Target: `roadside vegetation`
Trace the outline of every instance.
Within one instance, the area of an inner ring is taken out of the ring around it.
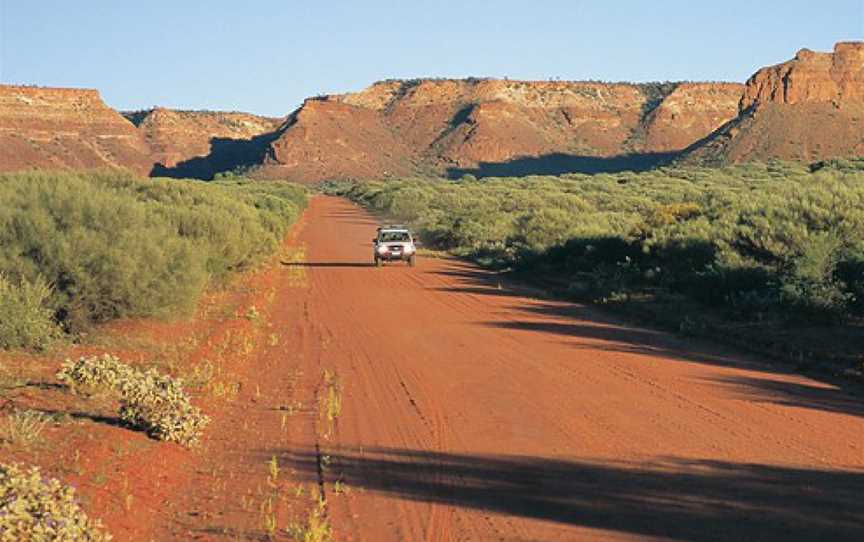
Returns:
[[[331,185],[326,189],[347,196],[369,208],[413,225],[429,245],[471,258],[487,266],[523,274],[559,287],[577,299],[625,305],[647,300],[655,305],[675,302],[683,312],[661,311],[673,315],[682,331],[697,331],[710,325],[701,309],[709,308],[723,321],[787,328],[799,326],[840,327],[859,324],[864,316],[864,159],[807,165],[786,163],[752,164],[721,169],[661,168],[649,172],[545,177],[466,179],[459,181],[416,179]]]
[[[156,370],[141,371],[123,363],[114,356],[107,354],[100,357],[82,357],[75,361],[66,359],[56,378],[78,394],[111,394],[119,399],[119,420],[130,427],[140,429],[156,440],[171,441],[189,447],[194,446],[210,419],[190,403],[189,397],[184,391],[182,381],[160,374]]]
[[[237,180],[210,183],[184,180],[142,179],[118,169],[92,172],[25,172],[0,175],[0,348],[45,348],[60,332],[77,333],[94,324],[122,317],[182,315],[191,311],[204,288],[236,271],[248,269],[276,250],[288,227],[296,220],[306,203],[306,191],[299,186],[272,182],[253,183]]]
[[[319,398],[319,418],[324,426],[321,434],[325,439],[329,439],[333,434],[336,422],[342,412],[342,385],[340,380],[334,371],[324,369],[322,376],[322,387]]]

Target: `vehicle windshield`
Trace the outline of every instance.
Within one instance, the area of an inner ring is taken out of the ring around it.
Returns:
[[[405,242],[410,241],[409,233],[402,231],[386,231],[380,233],[379,238],[380,242]]]

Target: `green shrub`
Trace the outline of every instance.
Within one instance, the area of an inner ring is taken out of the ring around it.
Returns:
[[[30,540],[34,541],[81,542],[102,542],[112,539],[103,529],[99,521],[89,519],[85,513],[76,502],[74,489],[61,483],[57,480],[43,477],[38,467],[25,468],[17,464],[0,464],[0,539],[7,541]]]
[[[273,251],[306,203],[305,191],[299,187],[281,183],[213,182],[140,179],[131,174],[117,171],[83,172],[26,172],[0,175],[0,272],[35,284],[42,277],[54,286],[50,301],[58,321],[69,331],[76,332],[94,323],[127,316],[157,316],[189,312],[208,282],[249,267]]]
[[[845,285],[846,289],[850,295],[848,302],[848,307],[851,313],[858,316],[864,316],[864,246],[851,251],[838,263],[836,273],[836,278]]]
[[[88,393],[109,393],[119,397],[120,406],[119,413],[121,421],[129,426],[143,430],[151,437],[159,440],[176,442],[187,447],[195,445],[204,428],[209,422],[209,418],[192,405],[183,389],[181,381],[158,373],[154,370],[140,371],[122,363],[116,357],[106,354],[100,357],[82,357],[76,361],[66,360],[57,375],[58,379],[77,392]]]
[[[32,282],[26,279],[19,281],[13,281],[0,273],[0,348],[24,348],[43,349],[49,346],[60,334],[60,330],[53,318],[53,311],[48,304],[53,291],[42,278],[38,277]]]
[[[837,264],[842,246],[842,240],[829,233],[820,232],[811,235],[809,241],[791,261],[788,270],[781,279],[781,290],[782,300],[788,304],[796,307],[804,314],[830,320],[840,317],[845,313],[847,304],[853,299],[853,294],[844,290],[844,284],[835,278]]]
[[[746,317],[761,318],[767,311],[786,319],[835,321],[864,314],[864,174],[860,161],[831,161],[808,167],[800,164],[777,162],[720,168],[661,168],[641,173],[548,176],[447,180],[412,179],[370,182],[329,187],[359,203],[410,222],[427,243],[486,264],[529,272],[563,274],[575,296],[594,299],[620,296],[639,289],[664,288]]]

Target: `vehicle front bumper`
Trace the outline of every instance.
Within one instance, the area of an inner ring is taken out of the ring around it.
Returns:
[[[397,252],[393,251],[389,251],[385,252],[376,252],[376,258],[381,260],[388,261],[392,261],[399,260],[406,261],[410,259],[415,253],[414,251],[401,251]]]

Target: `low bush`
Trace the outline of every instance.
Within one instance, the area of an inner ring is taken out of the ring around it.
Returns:
[[[52,291],[48,284],[39,275],[32,281],[25,279],[13,281],[0,273],[0,349],[21,348],[46,349],[60,334],[60,329],[54,319],[54,312],[49,305]]]
[[[47,416],[40,411],[23,410],[21,411],[16,411],[0,419],[0,444],[9,445],[14,445],[27,447],[38,441],[44,429],[48,422]]]
[[[99,521],[90,519],[76,502],[74,489],[54,479],[44,477],[36,466],[27,468],[17,464],[0,464],[0,541],[21,541],[28,540],[37,541],[76,542],[106,542],[112,539],[103,529]]]
[[[91,172],[25,172],[0,175],[0,272],[22,284],[40,284],[40,279],[54,285],[47,304],[63,328],[74,333],[94,323],[127,316],[171,315],[190,311],[204,287],[213,279],[218,280],[235,271],[245,269],[271,254],[306,203],[305,189],[283,183],[207,182],[138,178],[131,174],[114,170]]]
[[[66,359],[57,375],[58,379],[77,392],[86,394],[101,393],[116,395],[120,402],[119,414],[121,421],[127,425],[142,430],[155,439],[175,442],[188,447],[195,445],[210,419],[191,404],[188,395],[184,392],[181,381],[159,373],[154,370],[141,371],[120,362],[116,357],[106,354],[100,357],[83,357],[75,361]]]

